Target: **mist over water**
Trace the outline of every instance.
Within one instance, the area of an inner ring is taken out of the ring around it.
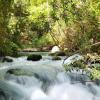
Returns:
[[[28,61],[27,62],[26,57],[22,57],[15,59],[14,58],[14,62],[10,64],[6,63],[1,64],[0,66],[4,66],[0,68],[0,74],[3,78],[4,76],[3,80],[0,80],[0,100],[100,100],[100,86],[98,86],[91,82],[88,82],[84,84],[82,82],[86,80],[87,81],[89,81],[89,78],[86,76],[81,76],[79,73],[81,72],[76,72],[74,71],[73,73],[65,72],[65,71],[62,66],[62,64],[63,60],[59,61],[52,61],[50,57],[46,56],[44,56],[43,59],[37,62]],[[7,73],[8,70],[11,69],[15,69],[17,68],[22,70],[27,74],[25,75],[19,75],[19,76],[12,74]],[[30,72],[30,76],[29,74]]]

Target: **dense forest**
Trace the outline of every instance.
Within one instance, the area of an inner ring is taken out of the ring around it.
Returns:
[[[54,45],[58,45],[59,46],[61,50],[68,52],[73,52],[77,51],[84,52],[96,52],[100,53],[100,5],[100,1],[98,0],[0,0],[0,56],[8,55],[13,56],[17,56],[18,51],[23,49],[26,48],[40,48],[41,51],[43,47],[49,47]]]

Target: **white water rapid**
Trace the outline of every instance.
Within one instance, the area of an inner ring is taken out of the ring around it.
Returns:
[[[6,63],[0,63],[0,100],[100,100],[100,86],[98,86],[91,82],[88,82],[83,84],[83,81],[90,81],[88,77],[89,76],[77,74],[79,73],[75,71],[72,72],[74,73],[66,72],[65,71],[62,65],[63,61],[63,60],[56,61],[52,61],[50,56],[45,55],[47,56],[43,56],[43,59],[39,61],[28,61],[27,62],[26,57],[13,58],[14,62],[10,63],[4,62]],[[12,69],[18,69],[20,73],[20,75],[16,75],[11,73],[7,73]]]

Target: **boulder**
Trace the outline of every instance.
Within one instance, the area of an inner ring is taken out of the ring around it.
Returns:
[[[51,51],[51,53],[53,53],[60,52],[60,48],[58,46],[54,46]]]
[[[76,71],[81,69],[85,69],[86,67],[86,65],[84,61],[84,57],[82,55],[78,54],[75,54],[67,58],[63,61],[63,65],[67,72],[68,71],[76,70]]]
[[[66,56],[65,52],[61,51],[59,47],[58,46],[54,46],[51,51],[50,54],[52,56]]]
[[[83,60],[85,58],[81,55],[79,54],[75,54],[65,59],[64,62],[65,65],[70,65],[70,64],[80,60]]]
[[[29,55],[27,58],[27,60],[28,60],[31,61],[29,60],[34,61],[38,61],[43,58],[41,57],[43,56],[36,54],[31,54],[33,55]]]

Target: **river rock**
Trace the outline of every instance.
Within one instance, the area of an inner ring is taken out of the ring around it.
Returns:
[[[8,78],[8,74],[12,74],[18,76],[22,76],[27,75],[28,76],[32,76],[32,73],[31,72],[27,72],[21,69],[9,69],[6,73]]]
[[[63,52],[61,51],[59,52],[51,53],[48,55],[53,56],[65,56],[67,55]]]
[[[76,61],[84,59],[85,58],[81,55],[79,54],[75,54],[69,57],[64,60],[64,64],[69,65],[72,63],[76,62]]]
[[[42,59],[42,56],[37,54],[31,54],[33,55],[29,55],[27,58],[27,60],[36,61],[40,61],[38,60]]]
[[[10,57],[4,57],[2,60],[2,62],[13,62],[13,59]]]
[[[60,60],[62,59],[58,56],[53,56],[52,60]]]
[[[52,56],[66,56],[65,52],[61,51],[59,47],[58,46],[54,46],[51,51],[50,54]]]
[[[60,52],[60,48],[58,46],[54,46],[51,51],[51,53],[53,53]]]

